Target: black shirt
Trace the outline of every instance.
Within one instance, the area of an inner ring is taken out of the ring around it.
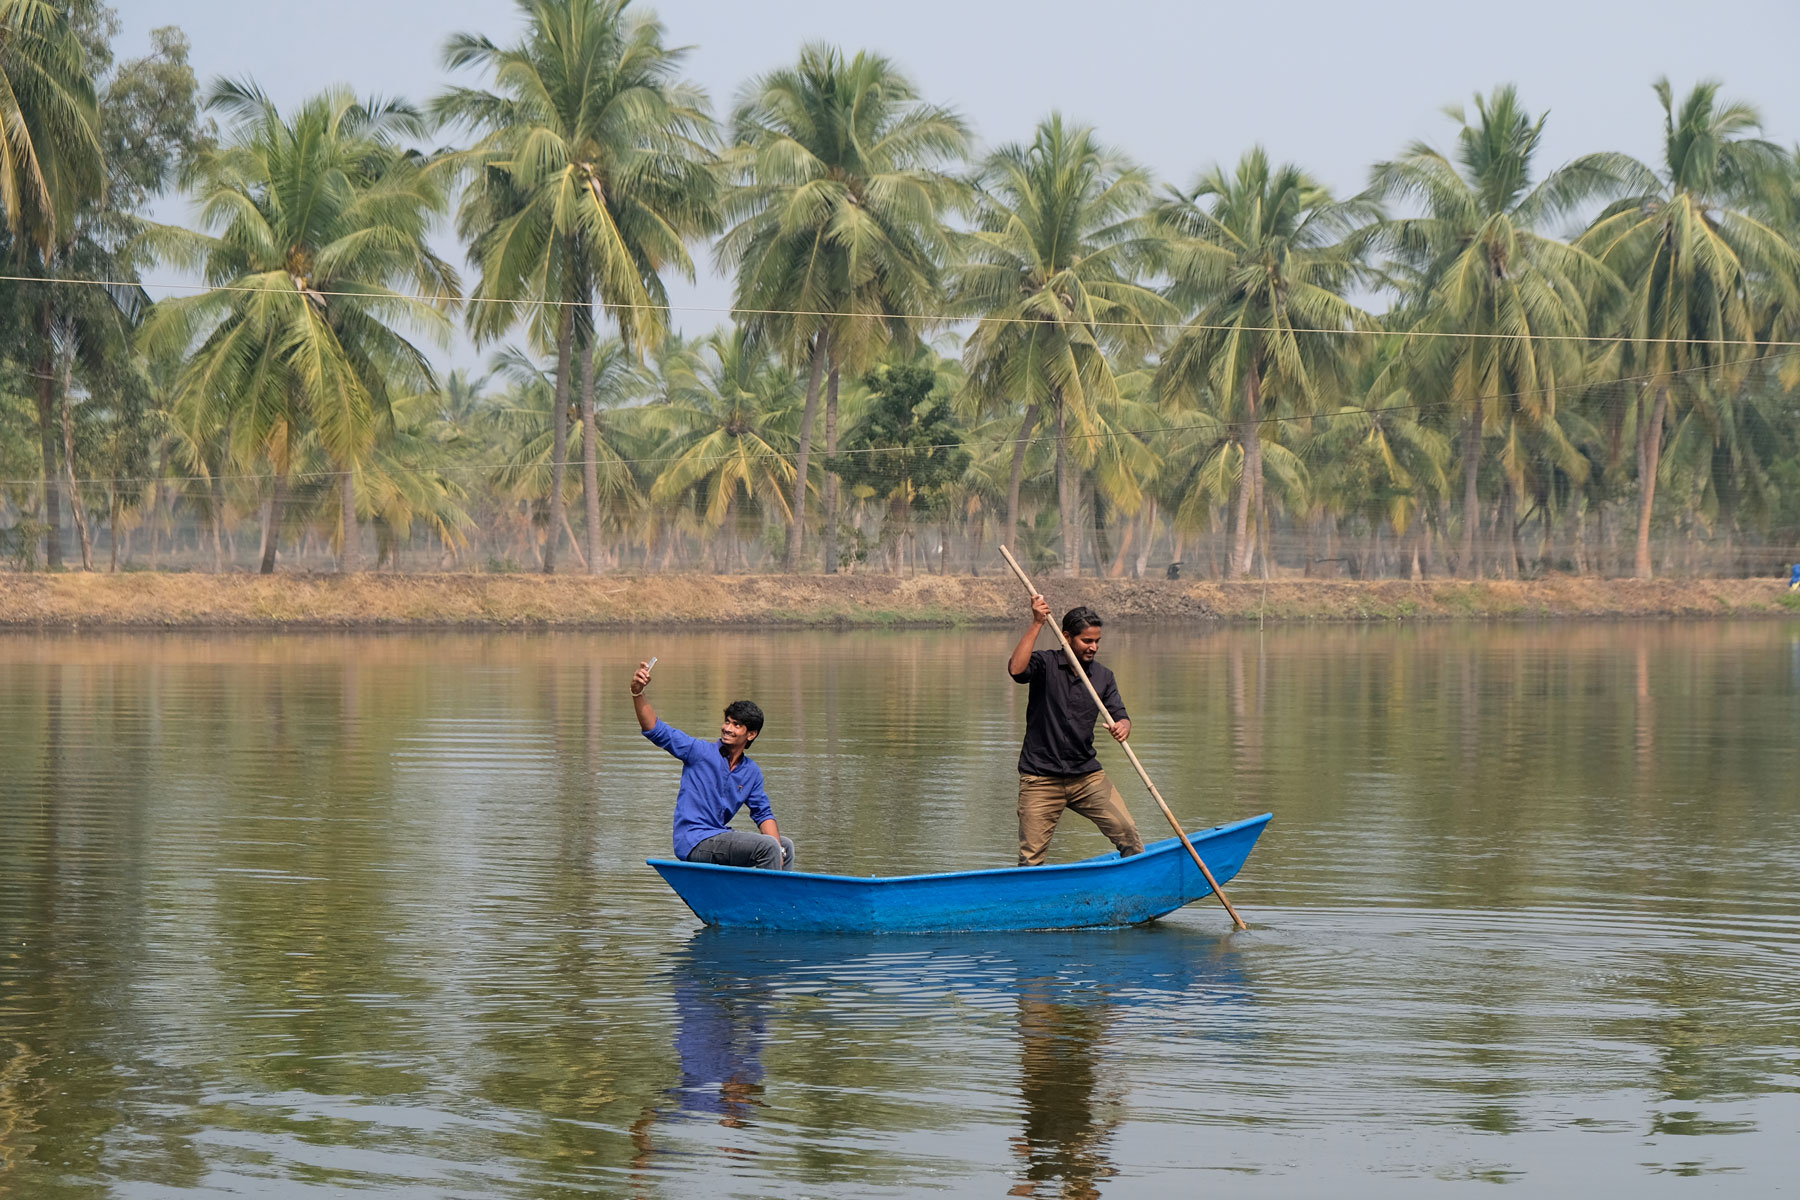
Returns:
[[[1025,735],[1017,769],[1024,774],[1066,776],[1086,775],[1101,769],[1094,750],[1094,729],[1099,713],[1083,682],[1075,674],[1063,649],[1034,651],[1024,672],[1012,675],[1016,682],[1029,685]],[[1088,667],[1088,676],[1115,722],[1128,717],[1111,670],[1096,662]]]

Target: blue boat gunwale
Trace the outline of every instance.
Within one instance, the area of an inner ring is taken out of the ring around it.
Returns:
[[[694,871],[742,874],[771,875],[789,880],[826,881],[860,884],[894,884],[955,878],[962,879],[1029,872],[1035,877],[1054,872],[1065,872],[1141,864],[1153,856],[1181,850],[1180,838],[1172,836],[1147,845],[1143,852],[1128,859],[1120,858],[1116,850],[1074,862],[1031,867],[1018,866],[895,876],[855,876],[798,871],[773,872],[758,868],[706,863],[693,863],[678,859],[658,858],[645,859],[646,864],[659,869],[665,866]],[[1236,831],[1249,826],[1265,824],[1272,820],[1272,811],[1259,815],[1187,833],[1191,842]]]

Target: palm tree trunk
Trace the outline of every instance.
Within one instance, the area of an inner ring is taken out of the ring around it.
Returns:
[[[83,571],[93,571],[91,534],[86,514],[79,497],[79,489],[74,470],[75,456],[73,444],[72,419],[68,397],[70,381],[67,371],[72,369],[72,361],[65,371],[59,404],[65,468],[71,512],[77,526]]]
[[[1018,436],[1014,446],[1009,483],[1006,526],[1003,536],[1003,543],[1010,542],[1015,545],[1019,526],[1019,501],[1025,460],[1029,449],[1031,436],[1040,415],[1040,405],[1032,403],[1025,411]]]
[[[816,418],[823,375],[828,351],[828,333],[822,331],[814,337],[806,398],[797,445],[795,490],[784,544],[783,570],[790,573],[797,572],[803,550],[804,516],[813,426]]]
[[[1052,396],[1056,419],[1056,475],[1063,560],[1060,571],[1064,577],[1079,577],[1082,531],[1079,519],[1077,485],[1069,458],[1066,435],[1067,413],[1061,396]]]
[[[1478,478],[1483,419],[1481,399],[1476,399],[1474,413],[1465,421],[1463,453],[1464,494],[1463,503],[1463,544],[1455,569],[1457,575],[1464,578],[1477,578],[1482,572],[1476,554],[1477,533],[1480,520]]]
[[[548,531],[543,556],[543,574],[554,574],[558,546],[565,522],[563,491],[566,473],[568,445],[568,410],[571,392],[573,325],[573,307],[564,305],[559,318],[557,341],[557,364],[553,418],[552,482],[549,503]]]
[[[1554,568],[1557,561],[1555,540],[1556,532],[1554,511],[1549,496],[1540,501],[1541,535],[1537,558],[1536,573],[1541,576]]]
[[[729,498],[724,516],[718,535],[715,558],[717,574],[726,574],[730,572],[732,551],[731,538],[735,535],[736,517],[736,495],[734,491]]]
[[[599,574],[601,567],[601,523],[597,471],[597,456],[598,438],[596,408],[597,377],[599,370],[600,339],[595,333],[587,357],[587,369],[582,391],[581,412],[583,439],[583,481],[587,542],[586,567],[589,574]]]
[[[824,483],[825,528],[823,537],[824,571],[828,574],[836,574],[838,569],[837,533],[840,516],[839,478],[827,465]],[[825,426],[826,454],[829,461],[838,451],[838,412],[840,368],[832,351],[825,401]]]
[[[589,566],[589,560],[584,554],[581,547],[581,541],[576,536],[573,530],[565,507],[563,518],[563,530],[570,542],[571,550],[584,570],[592,572]]]
[[[892,528],[895,551],[895,574],[906,574],[908,566],[907,550],[910,533],[911,516],[906,490],[903,486],[895,491],[890,505],[889,520]]]
[[[57,466],[56,407],[54,361],[49,350],[48,319],[44,317],[39,320],[41,343],[45,350],[36,365],[39,429],[43,468],[43,519],[46,526],[44,562],[47,570],[60,570],[62,566],[62,543],[60,525],[60,485]]]
[[[1158,508],[1155,496],[1148,499],[1144,520],[1144,535],[1134,563],[1132,578],[1142,578],[1145,572],[1150,555],[1154,548],[1156,537]]]
[[[1272,569],[1270,550],[1272,543],[1272,527],[1266,503],[1263,482],[1260,475],[1257,480],[1256,497],[1258,520],[1256,548],[1261,577],[1266,582],[1271,579]]]
[[[968,542],[969,575],[979,576],[983,557],[987,519],[985,507],[965,526]]]
[[[1653,574],[1650,546],[1650,532],[1662,438],[1662,427],[1666,414],[1669,396],[1667,383],[1659,381],[1656,386],[1654,403],[1649,420],[1640,422],[1637,443],[1637,459],[1640,498],[1634,575],[1640,579],[1651,579]]]
[[[160,522],[158,517],[166,498],[172,503],[172,490],[163,481],[169,476],[169,443],[164,439],[160,448],[157,475],[151,484],[147,510],[150,516],[150,568],[154,571],[159,567],[160,535]],[[174,531],[172,526],[171,535],[173,548]]]
[[[1517,521],[1517,491],[1509,474],[1504,480],[1498,518],[1500,539],[1498,558],[1502,576],[1507,579],[1515,579],[1519,576],[1520,570],[1516,533]]]
[[[340,488],[340,573],[353,574],[360,570],[359,530],[356,513],[355,478],[353,466],[347,464],[341,475]]]
[[[285,450],[278,460],[272,488],[268,500],[263,532],[263,540],[259,573],[266,575],[273,574],[280,535],[280,526],[285,510],[288,475],[288,464]]]
[[[1241,506],[1235,520],[1234,541],[1234,560],[1229,571],[1232,578],[1241,578],[1249,574],[1262,521],[1261,504],[1262,459],[1259,416],[1260,394],[1260,375],[1253,363],[1245,376],[1245,418],[1242,429],[1244,461],[1239,487]],[[1254,521],[1256,532],[1250,529]]]
[[[1135,540],[1139,524],[1144,517],[1141,510],[1138,515],[1123,522],[1121,527],[1119,544],[1111,564],[1106,573],[1109,578],[1119,578],[1124,576],[1126,563]]]
[[[1248,517],[1251,490],[1247,462],[1240,467],[1239,477],[1231,497],[1230,540],[1225,562],[1224,577],[1228,580],[1239,578],[1238,564],[1241,547],[1247,547],[1249,538]]]
[[[1097,576],[1103,576],[1107,573],[1108,561],[1112,556],[1111,542],[1106,529],[1106,513],[1103,500],[1094,481],[1083,472],[1084,477],[1080,491],[1081,499],[1090,520],[1083,520],[1084,528],[1088,529],[1095,549],[1095,571]]]
[[[214,574],[223,574],[225,569],[224,542],[224,527],[225,513],[223,487],[217,472],[210,472],[209,487],[211,498],[212,518],[211,522],[214,558]]]

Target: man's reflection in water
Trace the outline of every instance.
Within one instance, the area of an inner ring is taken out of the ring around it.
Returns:
[[[766,977],[734,972],[711,953],[712,940],[700,936],[682,950],[674,960],[673,981],[676,1030],[674,1044],[679,1064],[679,1081],[648,1106],[631,1128],[634,1170],[647,1170],[658,1151],[650,1135],[655,1125],[682,1122],[711,1122],[728,1130],[752,1129],[755,1110],[763,1106],[764,1072],[761,1056],[765,1044],[770,995]],[[756,1151],[740,1145],[722,1144],[715,1148],[732,1157],[751,1157]]]
[[[760,1055],[766,1040],[766,998],[760,994],[745,994],[742,986],[732,993],[720,991],[723,981],[714,976],[699,978],[690,976],[679,979],[674,990],[678,1022],[675,1042],[682,1077],[673,1092],[683,1113],[691,1116],[716,1118],[718,1124],[730,1128],[746,1128],[753,1109],[761,1106],[764,1073]]]
[[[1118,1119],[1118,1094],[1101,1086],[1099,1055],[1111,1014],[1109,1006],[1092,998],[1080,1004],[1058,1003],[1042,990],[1028,990],[1019,995],[1018,1006],[1022,1059],[1020,1090],[1024,1108],[1023,1132],[1011,1141],[1023,1164],[1022,1177],[1008,1194],[1021,1197],[1059,1196],[1069,1200],[1089,1200],[1100,1195],[1099,1182],[1117,1173],[1106,1153]]]
[[[1135,1009],[1177,1016],[1193,1036],[1211,1039],[1254,1036],[1246,979],[1229,942],[1173,927],[1145,930],[1044,933],[1021,937],[966,935],[918,941],[795,935],[764,939],[703,930],[675,955],[671,977],[679,1080],[652,1099],[633,1126],[632,1195],[648,1195],[656,1175],[674,1169],[683,1150],[748,1160],[767,1123],[763,1056],[782,997],[814,991],[836,978],[866,995],[865,1018],[878,1013],[904,1024],[918,1012],[916,996],[1008,997],[1018,1018],[1023,1126],[1012,1142],[1019,1165],[1014,1197],[1093,1198],[1116,1173],[1110,1147],[1123,1118],[1123,1086],[1103,1059],[1120,1022]],[[880,1138],[897,1131],[877,1126],[863,1131]],[[971,1028],[968,1036],[988,1036],[988,1029]],[[931,1010],[942,1021],[941,1002]]]
[[[1255,1036],[1254,1005],[1240,958],[1228,940],[1160,924],[1146,929],[1038,935],[1009,944],[1002,957],[1014,965],[1021,1062],[1019,1088],[1023,1109],[1022,1131],[1011,1140],[1020,1168],[1010,1196],[1092,1200],[1118,1171],[1111,1158],[1112,1143],[1124,1117],[1123,1063],[1106,1061],[1108,1048],[1122,1042],[1121,1022],[1151,1010],[1181,1023],[1191,1037],[1234,1041]]]

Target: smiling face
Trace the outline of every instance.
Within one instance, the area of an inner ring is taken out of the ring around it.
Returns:
[[[1077,657],[1085,664],[1091,664],[1097,655],[1102,636],[1102,627],[1098,625],[1090,625],[1072,635],[1069,639]]]
[[[729,751],[743,751],[757,736],[745,725],[728,717],[722,721],[720,728],[720,745]]]

